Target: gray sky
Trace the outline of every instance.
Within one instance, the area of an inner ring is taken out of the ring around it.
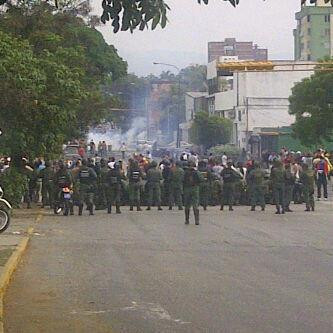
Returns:
[[[295,14],[300,8],[300,0],[240,0],[241,4],[235,9],[226,2],[218,0],[210,0],[209,5],[198,5],[196,0],[165,0],[171,8],[168,16],[169,22],[165,29],[158,28],[153,31],[137,31],[132,34],[128,32],[113,33],[111,25],[107,24],[99,28],[108,43],[112,44],[117,48],[119,53],[129,64],[129,72],[133,72],[139,75],[146,75],[150,73],[158,74],[163,70],[169,70],[169,68],[153,65],[154,61],[174,64],[182,68],[193,63],[206,64],[207,60],[207,41],[222,41],[224,38],[233,37],[240,41],[253,41],[261,47],[269,48],[269,59],[293,59],[293,29],[296,25]]]

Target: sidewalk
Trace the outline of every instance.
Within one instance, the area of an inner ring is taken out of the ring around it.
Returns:
[[[9,227],[3,234],[0,234],[0,333],[3,333],[3,297],[12,275],[18,265],[23,254],[28,244],[30,237],[33,233],[34,229],[34,224],[38,222],[42,217],[42,213],[40,208],[34,208],[32,209],[18,209],[14,210]]]

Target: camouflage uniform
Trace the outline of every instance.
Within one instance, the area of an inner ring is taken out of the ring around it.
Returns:
[[[137,211],[141,211],[141,206],[140,208],[141,200],[141,184],[143,176],[141,169],[139,167],[137,162],[132,162],[128,170],[127,177],[128,175],[129,183],[129,196],[130,208],[131,212],[133,210],[133,206],[136,205],[137,207]]]
[[[158,164],[154,161],[151,162],[151,167],[147,172],[147,177],[148,199],[148,205],[147,210],[150,210],[154,200],[157,205],[158,205],[158,210],[162,210],[161,205],[161,185],[160,183],[163,178],[162,175],[161,171],[156,168]]]
[[[178,206],[179,210],[183,210],[183,202],[182,198],[183,190],[184,171],[181,167],[179,162],[177,162],[175,168],[174,166],[171,170],[170,181],[170,188],[169,207],[173,208],[172,207],[174,203]]]
[[[248,179],[248,183],[250,192],[251,210],[254,211],[255,209],[256,204],[259,203],[263,212],[265,209],[264,182],[265,172],[259,168],[259,165],[256,165],[254,169],[250,172],[247,179]]]
[[[276,214],[280,214],[280,213],[284,214],[285,202],[284,198],[285,192],[285,180],[286,178],[285,171],[281,162],[279,161],[275,161],[273,166],[271,170],[271,177],[273,192],[274,199],[276,206],[276,210],[277,208]]]

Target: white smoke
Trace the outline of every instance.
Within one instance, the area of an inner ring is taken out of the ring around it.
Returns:
[[[97,128],[91,128],[88,137],[89,143],[92,139],[97,146],[100,141],[105,141],[107,145],[112,145],[112,150],[119,150],[122,143],[124,142],[128,148],[136,148],[138,140],[146,140],[146,117],[137,117],[133,119],[130,128],[127,132],[123,133],[117,129],[111,129],[110,126],[102,125]]]

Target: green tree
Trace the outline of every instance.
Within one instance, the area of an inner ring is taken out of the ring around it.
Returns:
[[[214,146],[221,144],[225,144],[230,142],[232,131],[232,123],[229,119],[223,118],[216,116],[211,116],[206,112],[198,112],[195,116],[192,126],[190,130],[190,140],[194,143],[198,145],[202,145],[206,150]]]
[[[294,135],[306,146],[311,146],[322,143],[324,141],[329,141],[333,139],[333,72],[327,69],[333,69],[333,59],[331,59],[332,65],[325,65],[325,70],[318,70],[309,78],[304,79],[293,87],[292,94],[289,99],[290,103],[290,113],[296,117],[296,120],[292,127]]]

